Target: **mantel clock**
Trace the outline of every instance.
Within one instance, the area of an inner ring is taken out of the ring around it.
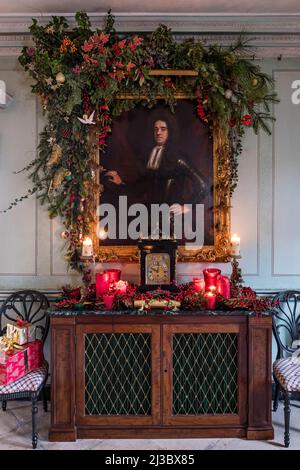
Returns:
[[[177,240],[171,239],[163,239],[145,239],[139,240],[138,245],[140,252],[140,291],[153,290],[160,288],[166,290],[175,290],[176,270]]]

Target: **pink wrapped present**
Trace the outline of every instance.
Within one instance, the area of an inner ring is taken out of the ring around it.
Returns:
[[[25,375],[32,370],[39,367],[43,364],[43,344],[41,340],[36,340],[13,349],[6,351],[5,355],[0,355],[0,385],[8,384],[15,381]]]

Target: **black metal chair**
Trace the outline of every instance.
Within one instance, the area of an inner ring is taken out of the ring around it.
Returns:
[[[278,294],[274,297],[274,301],[279,304],[273,311],[273,331],[277,345],[277,355],[276,360],[273,365],[273,374],[275,382],[275,393],[273,407],[273,411],[277,411],[280,391],[284,396],[284,412],[285,426],[284,441],[285,447],[289,447],[290,441],[290,401],[292,392],[300,392],[300,357],[297,357],[297,350],[300,346],[300,340],[298,346],[294,342],[300,339],[300,291],[285,291]]]
[[[35,326],[40,332],[41,339],[44,345],[49,329],[49,320],[45,310],[49,307],[49,303],[46,297],[38,291],[30,290],[23,290],[12,294],[5,300],[0,310],[0,335],[6,334],[6,326],[7,320],[14,321],[18,318],[27,321]],[[7,401],[22,398],[30,398],[32,405],[32,446],[35,450],[37,446],[38,436],[36,429],[36,415],[38,411],[37,402],[40,394],[42,393],[44,411],[47,411],[47,401],[44,387],[48,377],[48,364],[45,360],[42,366],[30,372],[25,376],[12,383],[0,386],[0,400],[2,403],[2,410],[6,412]]]

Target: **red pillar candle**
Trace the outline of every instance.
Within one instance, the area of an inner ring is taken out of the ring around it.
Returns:
[[[224,276],[219,276],[219,277],[216,282],[216,292],[221,295],[226,299],[230,298],[230,281],[228,277]]]
[[[230,279],[228,277],[224,276],[223,277],[224,292],[224,296],[227,300],[228,299],[231,297],[231,288]]]
[[[108,273],[110,281],[111,282],[118,282],[120,280],[121,270],[119,269],[109,269],[105,270],[105,273]]]
[[[205,280],[202,278],[193,278],[193,284],[195,291],[199,292],[200,291],[204,291],[205,289]]]
[[[222,270],[214,268],[209,268],[203,270],[206,291],[209,291],[211,287],[215,287],[216,289],[216,284],[218,276],[220,276]]]
[[[126,294],[127,289],[127,285],[128,285],[127,281],[119,280],[115,285],[116,293],[121,294]]]
[[[96,289],[96,297],[98,298],[107,293],[110,287],[111,281],[110,282],[110,277],[108,273],[104,272],[105,273],[96,273],[95,277]]]
[[[103,300],[105,307],[109,310],[111,310],[113,308],[114,298],[115,297],[114,294],[104,294],[103,296]]]
[[[214,310],[216,306],[216,297],[215,293],[209,291],[205,293],[206,302],[206,306],[208,310]]]

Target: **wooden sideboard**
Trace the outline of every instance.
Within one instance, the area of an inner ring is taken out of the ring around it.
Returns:
[[[271,344],[272,340],[271,317],[265,316],[260,318],[244,312],[153,312],[141,314],[137,312],[69,312],[50,310],[51,332],[51,424],[49,435],[50,441],[72,441],[78,438],[144,438],[237,437],[251,439],[273,439],[273,432],[271,417]]]

